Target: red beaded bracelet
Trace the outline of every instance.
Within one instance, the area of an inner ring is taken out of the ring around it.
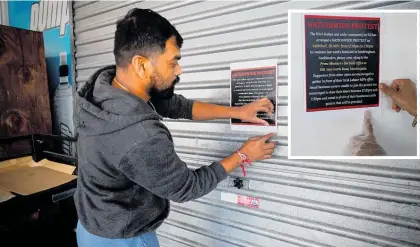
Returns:
[[[238,149],[236,152],[240,157],[242,162],[241,166],[240,164],[244,177],[246,176],[246,172],[245,169],[244,164],[251,165],[252,165],[252,163],[245,154],[241,153]]]

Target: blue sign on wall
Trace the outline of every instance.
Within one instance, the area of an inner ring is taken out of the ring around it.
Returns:
[[[69,1],[36,1],[8,1],[9,17],[9,26],[26,29],[43,32],[46,61],[50,92],[53,92],[59,83],[60,54],[67,54],[67,65],[71,68],[70,28],[69,26],[70,14],[70,9]],[[69,75],[68,80],[71,85],[71,69],[69,69]]]

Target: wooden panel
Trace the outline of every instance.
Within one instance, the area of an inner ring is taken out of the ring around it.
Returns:
[[[42,33],[0,25],[0,138],[13,137],[36,133],[41,134],[48,134],[52,133],[51,116],[46,67],[43,37]],[[15,143],[11,145],[4,145],[0,146],[0,158],[15,155],[29,151],[29,143]]]

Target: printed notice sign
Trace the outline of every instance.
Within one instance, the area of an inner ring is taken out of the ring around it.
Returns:
[[[234,130],[257,131],[275,131],[277,124],[277,60],[265,60],[260,61],[237,63],[231,64],[231,107],[239,107],[253,102],[256,100],[266,97],[271,101],[274,107],[274,112],[270,115],[264,112],[258,112],[257,117],[266,121],[270,125],[266,126],[259,124],[246,122],[239,119],[231,119],[231,129]]]
[[[306,101],[306,112],[356,108],[379,107],[379,70],[380,18],[362,17],[305,15],[305,39]]]

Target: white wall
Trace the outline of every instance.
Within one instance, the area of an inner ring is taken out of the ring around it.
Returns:
[[[289,136],[289,144],[292,156],[350,156],[348,145],[349,139],[354,135],[361,134],[364,109],[339,110],[307,113],[305,107],[304,96],[305,92],[304,49],[304,18],[303,13],[291,13],[289,36],[291,35],[290,82],[291,91],[290,100],[291,136]],[[418,68],[417,61],[417,13],[371,13],[367,14],[345,13],[334,14],[317,12],[316,14],[329,15],[362,16],[381,17],[380,44],[380,81],[390,84],[394,78],[408,78],[417,83]],[[410,126],[414,118],[405,112],[397,114],[391,108],[391,100],[384,95],[380,95],[380,107],[372,110],[374,129],[378,141],[386,151],[389,156],[417,156],[417,129]]]

